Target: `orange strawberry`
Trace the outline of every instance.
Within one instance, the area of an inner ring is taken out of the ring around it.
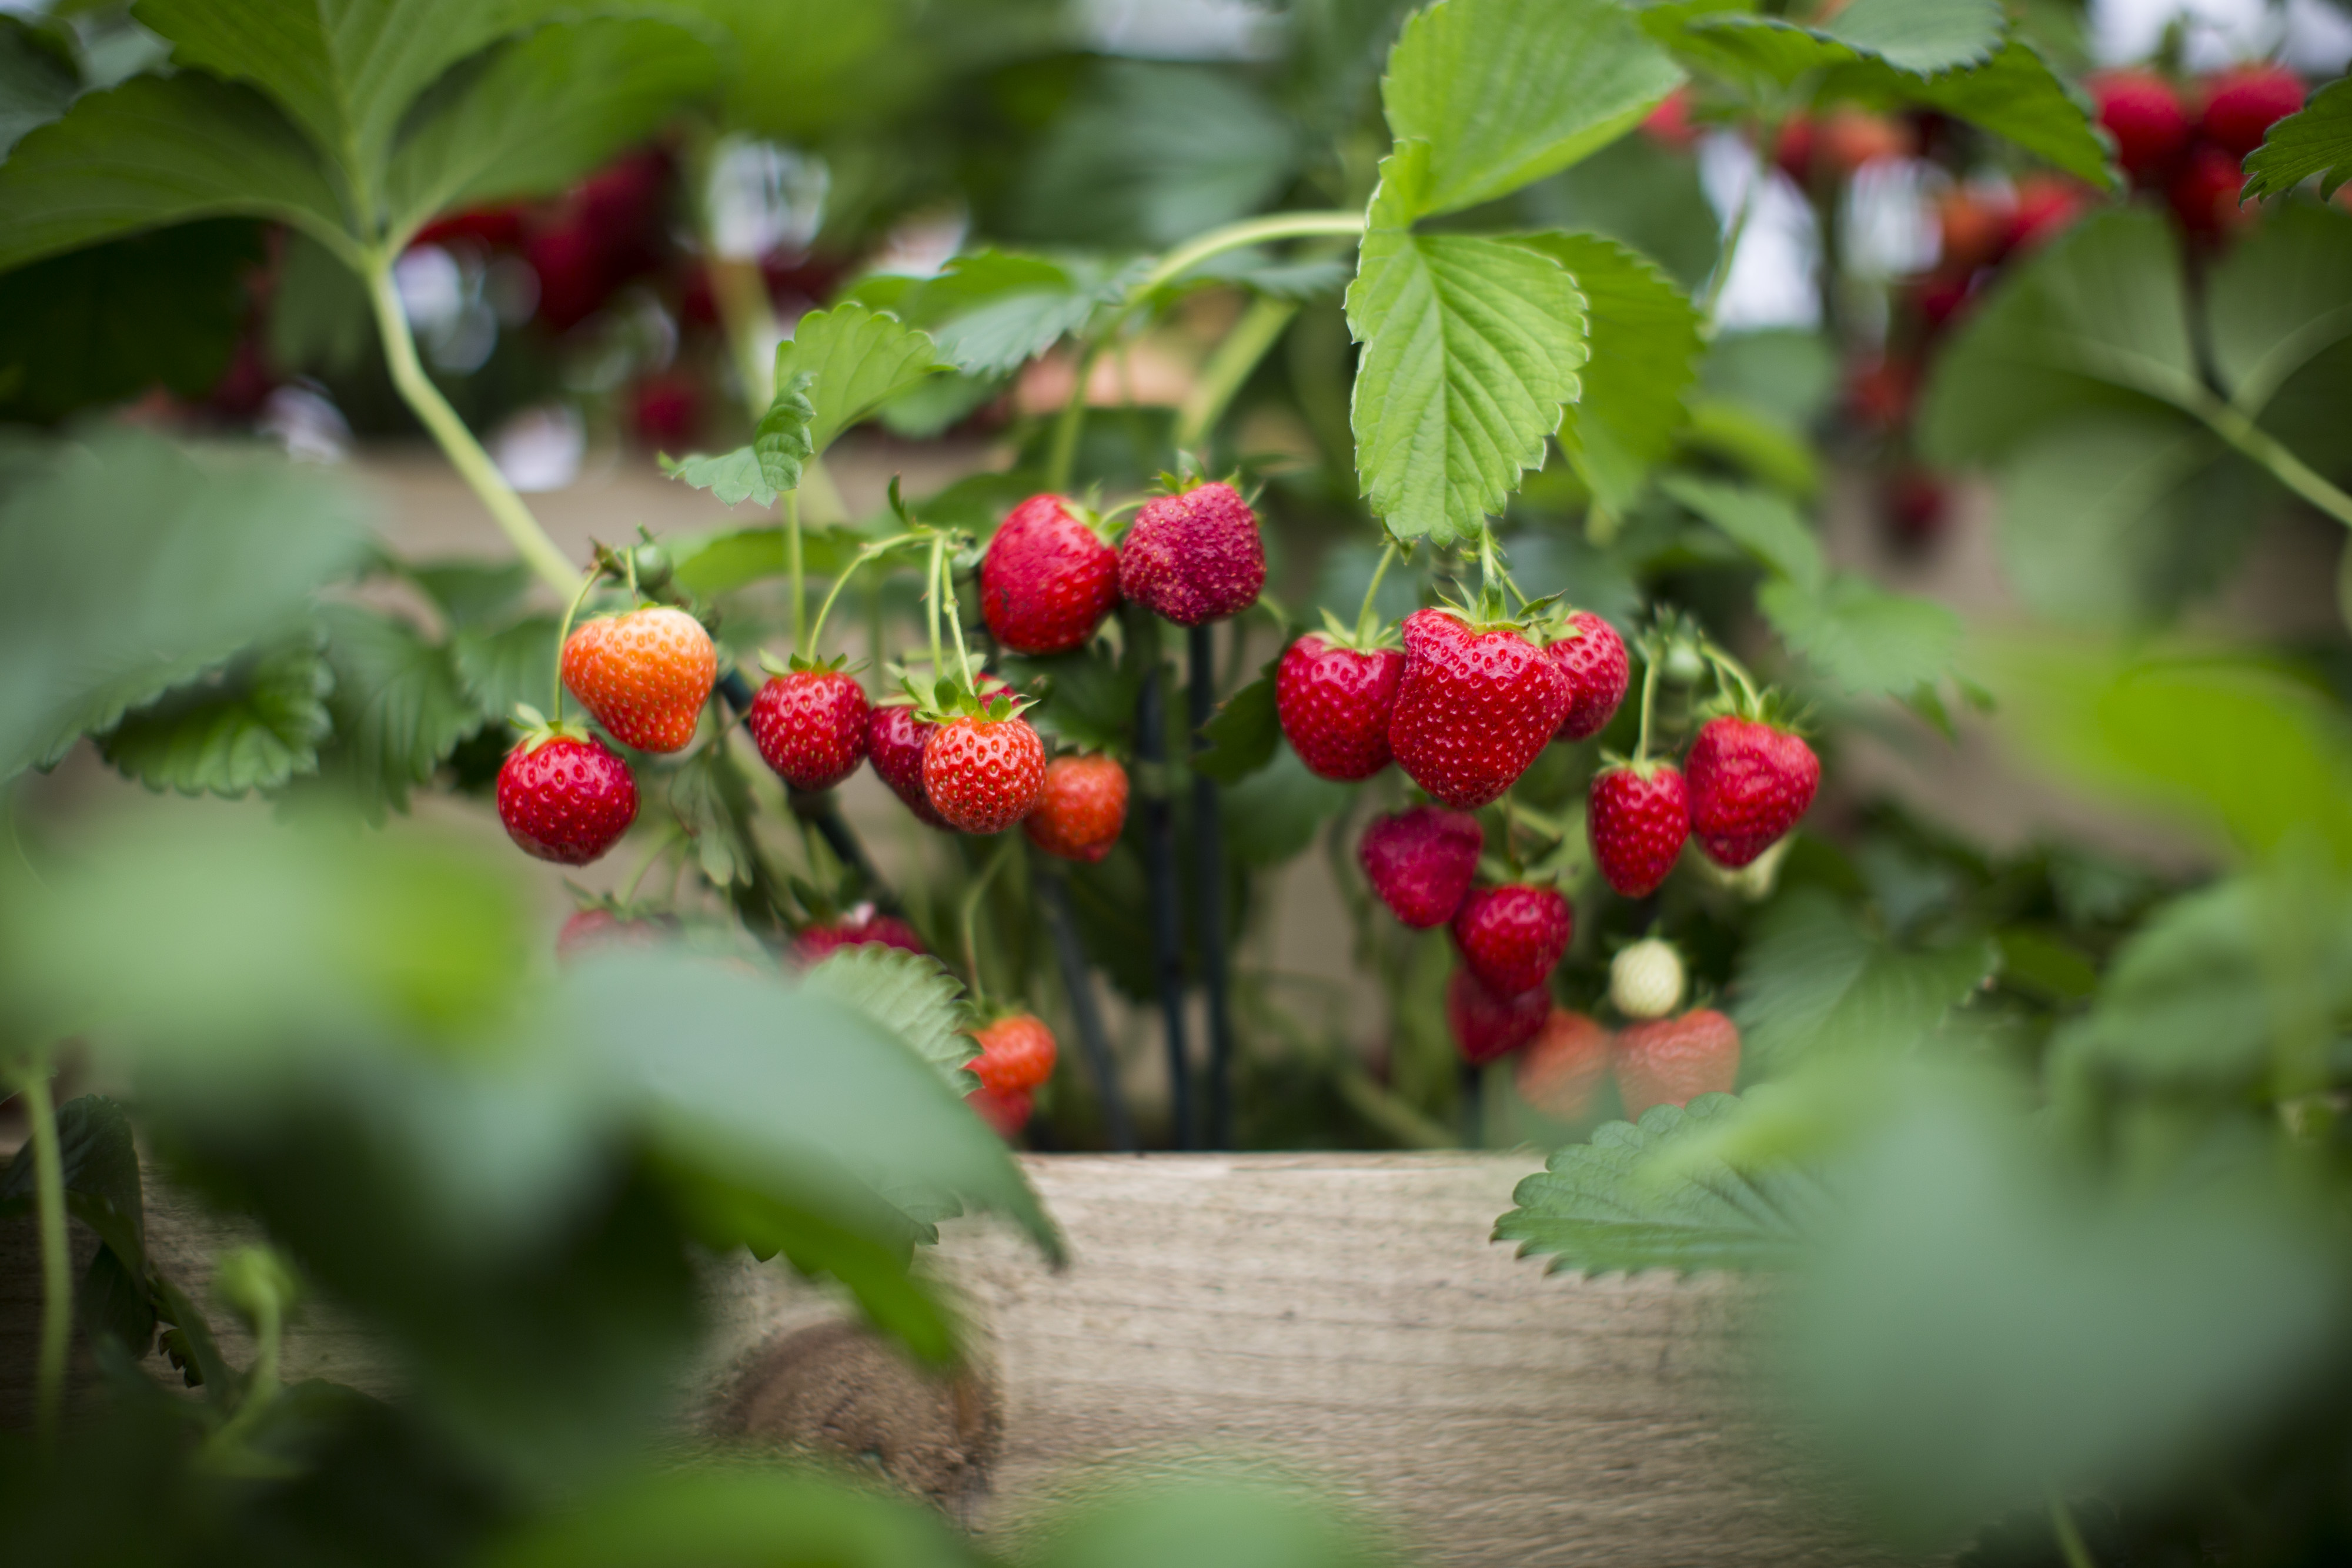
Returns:
[[[608,732],[627,746],[646,752],[676,752],[689,745],[716,678],[716,652],[708,632],[697,620],[681,610],[657,605],[590,622],[572,632],[562,649],[561,668],[564,685]]]
[[[1046,766],[1043,794],[1024,822],[1024,833],[1040,850],[1060,858],[1089,863],[1100,862],[1118,841],[1125,821],[1129,789],[1126,769],[1112,757],[1094,756],[1056,758]]]

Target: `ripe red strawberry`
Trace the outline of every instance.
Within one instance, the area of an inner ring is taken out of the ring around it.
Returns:
[[[1735,869],[1748,865],[1794,826],[1811,805],[1821,778],[1818,758],[1800,737],[1766,723],[1725,715],[1704,725],[1685,759],[1691,827],[1707,855],[1720,865]]]
[[[804,964],[814,964],[845,947],[866,945],[886,946],[919,955],[927,951],[918,934],[905,920],[875,912],[871,904],[858,904],[839,919],[805,927],[794,937],[794,956]]]
[[[1205,484],[1176,495],[1156,497],[1142,507],[1119,551],[1119,591],[1126,599],[1144,604],[1165,620],[1188,627],[1234,615],[1256,601],[1265,576],[1264,549],[1255,513],[1229,484]]]
[[[968,833],[992,835],[1013,825],[1033,810],[1045,788],[1045,762],[1043,742],[1026,720],[1017,716],[996,719],[967,715],[939,724],[926,741],[922,783],[934,808],[952,827]]]
[[[1531,1041],[1542,1029],[1552,1007],[1549,990],[1541,987],[1516,995],[1501,996],[1491,991],[1466,968],[1455,970],[1449,979],[1445,1000],[1449,1027],[1461,1056],[1472,1065],[1485,1065]]]
[[[1598,1086],[1609,1069],[1611,1034],[1588,1015],[1554,1007],[1533,1041],[1520,1057],[1516,1071],[1516,1085],[1522,1099],[1548,1117],[1562,1122],[1579,1122],[1590,1114]]]
[[[982,1052],[969,1065],[985,1089],[998,1094],[1027,1093],[1045,1082],[1052,1075],[1056,1059],[1056,1042],[1049,1029],[1033,1014],[1009,1014],[972,1032]]]
[[[1569,708],[1556,732],[1556,738],[1570,741],[1587,739],[1605,727],[1622,702],[1630,683],[1630,658],[1621,636],[1605,620],[1589,612],[1577,612],[1569,616],[1567,634],[1547,645],[1545,651],[1570,682],[1571,696]]]
[[[1019,1136],[1031,1116],[1034,1096],[1028,1092],[999,1093],[982,1087],[967,1093],[966,1102],[994,1132],[1008,1141]]]
[[[1024,654],[1051,654],[1083,647],[1118,601],[1119,557],[1058,495],[1033,496],[1013,510],[992,539],[982,561],[980,577],[982,612],[991,632],[1006,649]]]
[[[772,676],[758,693],[747,716],[747,726],[764,761],[793,789],[813,792],[831,789],[854,772],[866,752],[868,704],[861,685],[843,670],[800,669]]]
[[[2116,142],[2118,163],[2141,185],[2160,183],[2188,144],[2192,127],[2176,89],[2164,78],[2146,71],[2120,70],[2096,74],[2085,81],[2096,102],[2099,120]]]
[[[716,653],[709,634],[698,622],[679,609],[659,605],[589,622],[572,632],[561,652],[562,684],[609,733],[627,746],[646,752],[676,752],[690,743],[716,678]]]
[[[1087,863],[1102,861],[1118,840],[1126,818],[1129,789],[1126,770],[1114,758],[1097,755],[1056,758],[1046,766],[1043,793],[1023,824],[1025,834],[1041,851],[1057,857]]]
[[[2167,198],[2183,231],[2208,240],[2221,235],[2254,215],[2252,210],[2242,208],[2241,200],[2245,179],[2237,159],[2213,144],[2200,141],[2193,145],[2167,187]]]
[[[2291,70],[2271,64],[2251,64],[2221,74],[2210,81],[2200,126],[2203,136],[2234,159],[2242,162],[2261,145],[2272,124],[2303,109],[2306,91],[2302,78]]]
[[[1423,930],[1451,921],[1468,894],[1483,847],[1483,831],[1474,817],[1424,804],[1377,819],[1366,828],[1359,845],[1359,860],[1374,892],[1403,925]]]
[[[1453,936],[1467,968],[1490,990],[1499,995],[1515,995],[1541,986],[1563,956],[1574,934],[1572,910],[1557,889],[1519,884],[1471,891],[1453,919]]]
[[[2047,174],[2030,174],[2020,182],[2007,245],[2011,251],[2029,249],[2065,230],[2086,208],[2089,201],[2082,188],[2069,179]]]
[[[913,706],[901,702],[872,707],[867,720],[866,752],[875,770],[902,801],[925,825],[944,829],[949,825],[931,805],[922,784],[922,758],[926,742],[934,726],[916,718]]]
[[[1325,779],[1351,783],[1373,776],[1391,760],[1388,733],[1405,655],[1392,647],[1365,651],[1341,645],[1319,633],[1307,633],[1291,644],[1277,667],[1275,691],[1277,717],[1285,736],[1309,770]]]
[[[508,755],[499,775],[498,801],[500,818],[515,843],[537,858],[571,865],[587,864],[608,852],[632,824],[638,810],[638,791],[625,761],[598,740],[582,735],[541,729],[527,737]]]
[[[1423,609],[1406,618],[1403,628],[1406,659],[1389,735],[1396,759],[1409,776],[1436,799],[1459,810],[1475,809],[1501,797],[1554,737],[1574,698],[1568,677],[1557,664],[1513,625],[1475,631],[1450,610]]]
[[[1738,1082],[1740,1048],[1738,1030],[1724,1014],[1711,1009],[1695,1009],[1678,1017],[1633,1024],[1617,1033],[1612,1049],[1612,1066],[1627,1116],[1635,1120],[1655,1104],[1684,1105],[1703,1092],[1732,1092]]]
[[[1630,765],[1606,768],[1593,777],[1588,795],[1588,835],[1598,866],[1611,887],[1623,896],[1638,898],[1653,894],[1671,872],[1691,831],[1688,798],[1684,776],[1670,764],[1652,763],[1640,770]]]

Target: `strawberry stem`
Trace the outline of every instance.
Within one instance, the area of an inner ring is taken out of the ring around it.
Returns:
[[[1660,664],[1660,652],[1654,638],[1643,638],[1640,644],[1644,664],[1637,744],[1632,763],[1638,771],[1646,766],[1652,730],[1655,692]]]
[[[1083,345],[1076,367],[1076,375],[1070,396],[1056,419],[1048,455],[1044,488],[1057,495],[1066,489],[1069,485],[1086,411],[1088,387],[1095,366],[1106,344],[1100,340],[1090,340]]]
[[[961,909],[961,925],[969,989],[975,1006],[986,999],[977,957],[975,928],[979,904],[990,881],[1009,858],[1020,841],[1020,835],[1008,831],[1002,835],[991,856],[968,888]]]
[[[58,1439],[73,1318],[73,1291],[61,1148],[46,1053],[37,1054],[17,1085],[25,1108],[28,1143],[33,1154],[43,1300],[36,1378],[37,1426],[44,1448],[53,1454]]]
[[[822,633],[831,610],[843,590],[858,570],[891,549],[921,538],[922,534],[908,532],[866,546],[835,578],[821,604],[809,635],[807,655],[813,659],[822,656]]]
[[[1399,545],[1393,538],[1389,538],[1364,594],[1357,621],[1357,635],[1360,642],[1369,639],[1372,630],[1375,605],[1378,593],[1386,574],[1400,554]]]
[[[934,684],[944,675],[943,648],[940,624],[940,583],[944,559],[945,538],[943,534],[934,538],[927,569],[925,593],[926,619],[931,663],[931,677]]]
[[[786,534],[786,562],[790,583],[791,619],[794,653],[805,656],[811,652],[804,639],[806,618],[806,591],[798,490],[784,495]]]
[[[562,718],[564,690],[562,670],[562,655],[578,613],[599,581],[602,574],[601,565],[593,565],[587,572],[560,624],[556,645],[557,657],[555,663],[552,701],[547,716],[550,723],[561,723]]]

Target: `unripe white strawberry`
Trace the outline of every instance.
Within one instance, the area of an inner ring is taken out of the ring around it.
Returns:
[[[1661,939],[1650,938],[1629,945],[1614,956],[1610,970],[1610,999],[1617,1010],[1625,1017],[1643,1019],[1663,1018],[1674,1012],[1681,1004],[1685,984],[1685,967],[1675,947]]]

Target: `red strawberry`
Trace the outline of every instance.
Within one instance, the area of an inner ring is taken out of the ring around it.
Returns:
[[[805,964],[814,964],[842,948],[866,945],[886,946],[919,955],[927,951],[917,932],[903,919],[876,913],[871,904],[858,904],[838,920],[813,925],[803,929],[794,938],[794,956]]]
[[[2201,141],[2194,145],[2167,188],[2167,197],[2183,231],[2204,239],[2220,236],[2253,214],[2241,207],[2244,177],[2238,160],[2218,147]]]
[[[1687,152],[1696,144],[1703,131],[1691,119],[1691,91],[1686,87],[1677,89],[1656,105],[1641,122],[1640,131],[1657,145],[1677,152]]]
[[[554,946],[559,962],[569,963],[594,949],[609,946],[646,946],[656,943],[662,932],[655,920],[623,916],[611,908],[601,905],[577,910],[560,929]]]
[[[983,1087],[966,1094],[967,1103],[1003,1138],[1010,1140],[1019,1135],[1030,1118],[1034,1096],[1026,1091],[1000,1094]]]
[[[1126,599],[1144,604],[1165,620],[1188,627],[1234,615],[1256,601],[1265,576],[1264,550],[1255,513],[1230,484],[1213,483],[1151,500],[1141,508],[1122,546],[1119,558],[1119,591]]]
[[[2191,129],[2187,112],[2175,89],[2160,77],[2143,71],[2123,70],[2096,74],[2085,82],[2096,100],[2099,121],[2116,140],[2118,163],[2142,185],[2160,183],[2188,143]]]
[[[1114,758],[1097,755],[1057,758],[1046,766],[1043,791],[1035,806],[1023,822],[1028,839],[1045,853],[1090,864],[1105,858],[1119,838],[1127,813],[1129,788],[1126,770]]]
[[[2020,181],[2008,243],[2011,250],[2026,250],[2063,231],[2084,211],[2088,204],[2083,189],[2069,179],[2047,174],[2032,174]]]
[[[1516,995],[1497,996],[1465,968],[1455,970],[1449,979],[1445,1000],[1449,1027],[1462,1057],[1472,1065],[1482,1065],[1509,1053],[1533,1040],[1542,1029],[1553,1005],[1548,988],[1538,988]]]
[[[1676,1018],[1635,1023],[1618,1032],[1612,1048],[1613,1070],[1628,1117],[1636,1119],[1654,1105],[1668,1103],[1679,1106],[1705,1092],[1732,1092],[1738,1082],[1741,1041],[1736,1025],[1720,1012],[1696,1009]]]
[[[869,705],[861,685],[843,670],[802,669],[770,677],[757,695],[747,716],[747,725],[764,761],[793,789],[811,792],[827,789],[845,779],[866,757]]]
[[[1440,801],[1465,810],[1499,799],[1554,737],[1574,697],[1568,677],[1558,664],[1514,626],[1475,631],[1450,611],[1424,608],[1405,619],[1406,660],[1389,734],[1395,758],[1410,777]]]
[[[500,818],[515,843],[537,858],[572,865],[587,864],[608,852],[632,824],[638,810],[638,791],[626,763],[615,753],[591,737],[541,730],[527,737],[508,754],[498,779],[498,802]]]
[[[1045,762],[1043,743],[1026,720],[1017,716],[997,719],[968,715],[938,725],[926,741],[922,781],[933,807],[951,826],[969,834],[994,834],[1018,822],[1034,809],[1045,788]]]
[[[1029,1092],[1048,1081],[1056,1061],[1056,1041],[1048,1028],[1034,1015],[1020,1013],[1005,1016],[973,1032],[982,1053],[969,1065],[985,1089],[1000,1095]]]
[[[1517,1062],[1515,1081],[1521,1098],[1546,1116],[1560,1122],[1579,1122],[1590,1113],[1597,1087],[1608,1071],[1611,1034],[1588,1015],[1554,1007],[1539,1032]]]
[[[1119,557],[1092,528],[1071,512],[1064,497],[1049,494],[1032,497],[1013,510],[989,543],[980,573],[982,611],[990,631],[1006,649],[1024,654],[1047,654],[1075,650],[1087,643],[1118,600]]]
[[[1467,967],[1488,989],[1499,995],[1516,995],[1541,986],[1565,953],[1573,935],[1572,910],[1557,889],[1520,883],[1470,892],[1453,920],[1453,936]]]
[[[1483,847],[1483,832],[1475,817],[1423,804],[1377,819],[1368,826],[1359,845],[1359,860],[1374,892],[1403,925],[1423,930],[1442,925],[1454,917],[1470,888]]]
[[[1599,867],[1610,886],[1624,897],[1643,897],[1654,892],[1671,872],[1690,832],[1688,795],[1683,775],[1670,764],[1652,763],[1640,769],[1624,765],[1602,770],[1592,779],[1588,796],[1588,836]]]
[[[916,718],[913,706],[903,702],[873,707],[868,716],[866,750],[875,770],[909,810],[927,825],[944,829],[949,825],[931,806],[922,783],[922,759],[925,745],[934,726]]]
[[[716,678],[716,653],[708,632],[693,616],[673,607],[656,606],[593,621],[573,630],[561,651],[562,684],[609,733],[627,746],[646,752],[676,752],[690,743]]]
[[[2236,160],[2242,161],[2261,145],[2269,129],[2279,120],[2299,111],[2305,105],[2305,89],[2302,78],[2291,70],[2271,64],[2252,64],[2221,73],[2210,83],[2200,126],[2204,137]]]
[[[1567,633],[1546,646],[1546,652],[1570,680],[1572,700],[1556,733],[1556,738],[1570,741],[1587,739],[1605,727],[1621,706],[1630,685],[1630,657],[1620,635],[1605,620],[1589,612],[1578,611],[1569,617]]]
[[[1276,711],[1282,731],[1310,772],[1338,781],[1358,781],[1373,776],[1391,761],[1388,730],[1406,656],[1391,647],[1364,651],[1337,644],[1320,634],[1308,632],[1291,644],[1277,667],[1275,690]]]
[[[1708,856],[1721,865],[1734,869],[1748,865],[1794,826],[1811,803],[1821,777],[1818,758],[1800,737],[1769,724],[1728,716],[1711,719],[1701,730],[1685,760],[1690,824]]]

